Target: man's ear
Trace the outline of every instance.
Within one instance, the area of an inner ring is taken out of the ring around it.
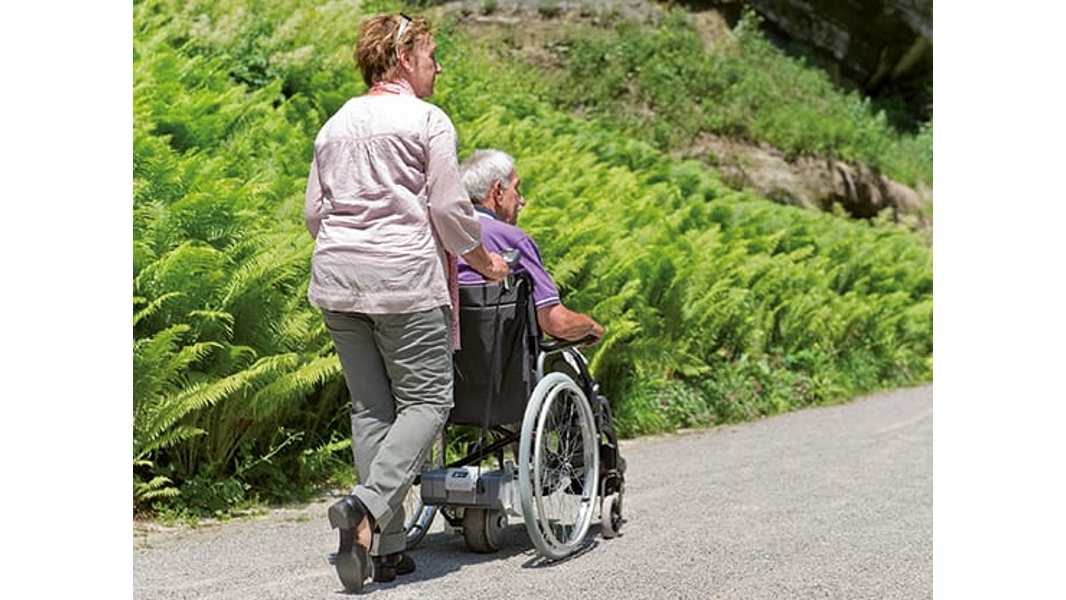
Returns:
[[[502,184],[497,180],[492,183],[488,191],[487,195],[486,200],[492,202],[495,207],[501,197],[502,193]]]
[[[413,67],[411,61],[410,49],[406,47],[402,47],[398,49],[398,54],[397,54],[400,67],[405,73],[409,73],[413,72]]]

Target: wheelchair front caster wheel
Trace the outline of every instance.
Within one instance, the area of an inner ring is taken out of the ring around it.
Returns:
[[[621,498],[620,494],[616,492],[607,496],[603,500],[601,510],[601,530],[602,536],[606,539],[610,539],[616,537],[622,524],[621,502]]]

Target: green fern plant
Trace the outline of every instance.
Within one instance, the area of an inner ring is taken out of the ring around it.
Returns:
[[[201,358],[218,344],[202,343],[185,346],[181,344],[181,337],[191,329],[187,324],[175,324],[151,337],[135,340],[133,348],[133,435],[134,507],[140,509],[151,499],[176,496],[177,488],[169,487],[170,479],[161,475],[151,476],[145,481],[138,472],[150,471],[156,467],[153,458],[159,452],[206,433],[202,429],[179,423],[188,415],[210,404],[211,399],[183,387],[183,375],[186,368]],[[163,302],[156,302],[140,313],[138,319],[149,313]]]

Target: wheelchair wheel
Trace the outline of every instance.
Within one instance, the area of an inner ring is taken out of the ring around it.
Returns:
[[[537,550],[548,559],[561,559],[573,553],[583,542],[597,506],[599,459],[598,435],[595,429],[593,413],[585,395],[569,376],[561,373],[551,373],[541,379],[534,390],[526,409],[519,442],[519,491],[526,528]]]
[[[462,522],[464,538],[467,546],[471,551],[481,553],[491,553],[500,550],[502,535],[507,525],[507,517],[504,511],[478,507],[466,507]]]
[[[415,483],[409,490],[404,502],[406,545],[407,550],[415,548],[423,539],[434,520],[437,510],[437,506],[427,506],[422,501],[420,484]],[[443,434],[439,434],[430,447],[422,470],[434,470],[442,467],[444,463],[444,455],[445,443]]]

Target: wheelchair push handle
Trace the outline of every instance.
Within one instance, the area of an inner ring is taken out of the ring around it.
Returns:
[[[511,248],[502,250],[500,254],[509,268],[509,273],[504,279],[502,284],[505,291],[509,291],[514,285],[514,277],[513,273],[515,268],[519,263],[522,255],[518,249]]]
[[[518,249],[511,248],[500,251],[500,253],[508,266],[508,267],[512,269],[518,265],[522,256]]]

